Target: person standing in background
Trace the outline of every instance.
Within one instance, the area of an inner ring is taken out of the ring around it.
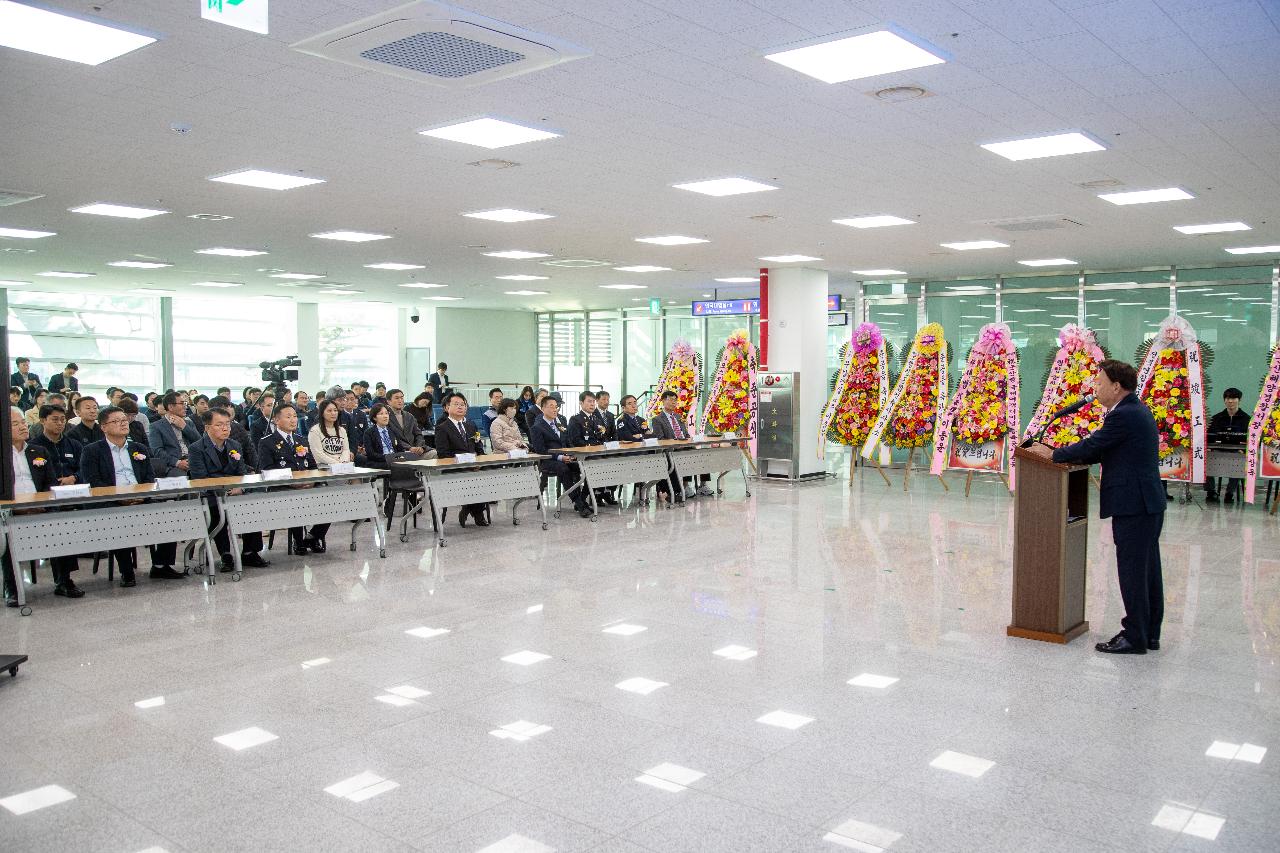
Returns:
[[[66,365],[61,373],[52,377],[49,382],[48,390],[52,392],[67,392],[78,391],[78,381],[76,374],[79,368],[77,364],[73,362]]]
[[[26,357],[18,357],[15,365],[17,369],[11,376],[10,387],[19,387],[22,393],[18,404],[24,411],[37,406],[36,393],[42,388],[38,374],[30,372],[30,359]]]
[[[440,362],[437,367],[437,371],[428,376],[427,382],[433,393],[433,402],[439,404],[443,404],[443,396],[444,392],[449,386],[450,382],[447,372],[447,364],[444,362]]]

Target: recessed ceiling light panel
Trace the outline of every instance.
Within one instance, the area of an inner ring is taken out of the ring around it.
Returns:
[[[190,285],[196,287],[221,288],[231,288],[243,286],[243,283],[237,282],[215,281],[204,281],[200,282],[194,282]]]
[[[38,54],[95,66],[156,42],[159,36],[145,31],[132,31],[99,19],[40,7],[24,1],[0,0],[0,45]]]
[[[851,218],[831,220],[833,223],[861,229],[885,227],[891,226],[917,224],[912,220],[890,215],[874,215]]]
[[[904,271],[891,269],[865,269],[861,270],[850,270],[856,274],[871,276],[905,276],[909,274]]]
[[[959,251],[965,251],[1000,248],[1008,248],[1008,244],[992,240],[977,240],[939,244],[944,247]]]
[[[274,190],[287,190],[326,182],[322,179],[309,178],[298,175],[279,173],[255,169],[246,169],[222,175],[210,177],[210,181]]]
[[[762,256],[757,259],[762,261],[778,263],[789,263],[804,262],[821,261],[822,258],[800,254],[786,254],[788,255],[768,256]]]
[[[125,260],[121,261],[110,262],[106,265],[114,267],[145,269],[157,269],[170,267],[173,265],[168,263]]]
[[[549,292],[536,290],[517,290],[513,291],[504,291],[505,295],[533,296],[534,295],[548,295]]]
[[[610,284],[608,285],[600,285],[601,289],[623,290],[646,289],[648,286],[636,284]]]
[[[506,250],[504,251],[488,252],[482,253],[487,256],[508,259],[531,259],[551,257],[551,254],[521,250]]]
[[[1113,204],[1122,206],[1126,205],[1150,203],[1179,200],[1186,200],[1195,199],[1193,195],[1179,187],[1158,189],[1099,194],[1098,197]]]
[[[302,281],[320,279],[325,276],[321,274],[287,273],[279,273],[269,276],[273,278]]]
[[[153,209],[107,203],[94,203],[70,209],[71,212],[134,219],[142,219],[169,213],[165,210]]]
[[[497,276],[496,278],[501,280],[522,281],[545,280],[550,277],[544,276],[521,274],[517,274],[515,275],[511,275]]]
[[[262,250],[253,250],[222,247],[216,247],[213,248],[197,250],[194,252],[198,254],[231,257],[248,257],[264,255],[269,253]]]
[[[408,283],[400,284],[399,287],[414,289],[430,289],[443,288],[449,286],[445,284],[420,282],[410,282]]]
[[[24,239],[36,239],[55,236],[56,232],[52,232],[33,230],[0,227],[0,237],[4,237]]]
[[[350,242],[367,242],[386,239],[390,239],[391,235],[345,230],[329,231],[309,235],[314,238]]]
[[[1054,267],[1075,266],[1079,263],[1074,260],[1063,258],[1050,258],[1048,259],[1042,259],[1024,260],[1018,261],[1019,264],[1031,267]]]
[[[423,265],[393,262],[381,262],[383,263],[365,264],[365,268],[382,270],[403,271],[426,268]]]
[[[90,273],[62,271],[44,271],[36,274],[40,276],[56,278],[86,278],[93,277],[97,274]]]
[[[425,299],[433,301],[460,301],[464,297],[436,295],[438,296],[432,296],[424,297]]]
[[[507,208],[461,214],[466,217],[506,223],[511,223],[555,218],[552,215]]]
[[[640,238],[636,238],[635,241],[657,245],[668,246],[686,245],[704,243],[708,243],[709,240],[698,238],[676,235],[663,236]]]
[[[426,130],[418,131],[422,135],[472,145],[492,150],[529,142],[557,138],[560,134],[544,130],[532,128],[495,118],[486,117]]]
[[[618,271],[639,273],[643,273],[665,271],[670,271],[671,268],[649,265],[634,265],[630,266],[613,267]]]
[[[894,26],[878,26],[872,31],[836,39],[827,39],[790,49],[765,54],[766,59],[831,84],[945,63],[949,56],[926,41]]]
[[[715,281],[723,283],[759,283],[759,277],[749,277],[743,276],[741,277],[736,277],[716,278]]]
[[[774,190],[779,188],[776,186],[740,177],[731,177],[676,184],[672,187],[715,197],[721,197]]]
[[[982,144],[981,147],[1012,161],[1017,161],[1092,152],[1106,150],[1106,145],[1091,135],[1078,131],[999,142]]]
[[[1250,226],[1242,222],[1229,222],[1195,225],[1174,226],[1174,230],[1187,235],[1199,235],[1243,231],[1251,230]]]
[[[1234,255],[1261,254],[1276,254],[1280,255],[1280,245],[1263,245],[1261,246],[1243,247],[1227,248],[1225,251]]]

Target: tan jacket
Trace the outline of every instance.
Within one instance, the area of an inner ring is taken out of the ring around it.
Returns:
[[[514,420],[504,415],[499,415],[492,423],[490,427],[490,439],[493,452],[506,452],[517,447],[527,447],[527,443]]]

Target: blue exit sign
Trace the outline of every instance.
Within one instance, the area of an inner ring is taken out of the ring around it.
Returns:
[[[745,299],[710,301],[695,301],[691,303],[691,310],[692,316],[756,315],[760,313],[760,299]],[[842,307],[842,297],[838,294],[830,294],[827,300],[827,308],[828,312],[840,311]]]

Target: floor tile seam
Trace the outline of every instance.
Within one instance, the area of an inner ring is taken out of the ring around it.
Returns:
[[[615,823],[613,829],[603,830],[598,827],[566,814],[552,807],[545,806],[526,799],[531,792],[527,792],[513,799],[528,807],[554,815],[559,818],[597,832],[615,833],[615,837],[622,837],[627,840],[622,833],[648,821],[654,819],[675,809],[681,804],[677,801],[661,807],[657,810],[631,822],[619,825]],[[631,802],[639,798],[639,793],[636,798],[632,798]]]
[[[353,821],[395,843],[412,843],[403,841],[398,841],[376,825],[370,822],[371,816],[360,812],[350,814],[340,810],[344,799],[330,795],[326,798],[312,797],[313,793],[325,793],[322,788],[308,794],[308,799],[334,815]],[[485,786],[437,769],[439,776],[447,777],[446,781],[460,782],[478,788],[502,798],[500,802],[474,810],[467,809],[463,816],[445,823],[429,834],[433,835],[493,808],[499,807],[512,801],[513,797]],[[404,786],[400,786],[397,790],[401,790]]]

